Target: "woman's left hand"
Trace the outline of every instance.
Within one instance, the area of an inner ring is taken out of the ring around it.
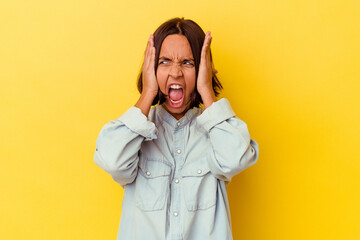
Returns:
[[[209,107],[212,103],[216,101],[216,97],[213,89],[212,82],[212,75],[218,72],[216,70],[212,68],[212,63],[210,57],[210,46],[212,38],[210,34],[210,32],[207,32],[205,36],[204,42],[201,53],[201,57],[198,76],[197,81],[197,89],[203,101],[205,108]]]

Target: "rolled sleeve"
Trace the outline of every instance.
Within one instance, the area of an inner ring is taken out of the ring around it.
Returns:
[[[197,123],[202,126],[208,131],[216,125],[230,118],[235,116],[235,114],[231,107],[231,106],[228,100],[224,98],[221,99],[213,103],[211,106],[204,110],[204,111],[197,119]]]
[[[235,175],[254,164],[258,157],[258,147],[256,142],[251,139],[246,123],[237,117],[232,109],[228,100],[226,99],[220,99],[219,101],[215,102],[209,107],[198,117],[197,122],[199,124],[208,132],[213,151],[208,151],[208,162],[212,173],[218,178],[228,182]]]
[[[157,129],[154,123],[150,121],[148,121],[147,117],[143,114],[139,108],[133,106],[133,107],[129,108],[124,114],[117,118],[117,120],[121,121],[123,123],[132,131],[144,137],[146,142],[147,141],[152,140],[157,138]]]

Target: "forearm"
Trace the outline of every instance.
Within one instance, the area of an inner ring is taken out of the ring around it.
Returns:
[[[228,181],[235,175],[253,165],[257,161],[258,153],[258,146],[256,142],[251,139],[246,124],[236,117],[231,118],[218,124],[210,130],[209,135],[213,151],[211,154],[211,163],[214,173]]]
[[[147,93],[143,92],[135,105],[135,107],[139,108],[143,114],[147,117],[148,117],[149,112],[152,105],[152,103],[155,97],[153,94]]]
[[[211,89],[202,91],[203,92],[199,92],[203,102],[204,106],[205,110],[206,109],[212,105],[213,103],[217,101],[215,94],[212,89],[211,87]]]
[[[214,175],[223,180],[230,180],[232,176],[233,176],[256,162],[258,154],[258,147],[256,142],[250,139],[250,137],[246,123],[236,117],[230,105],[226,99],[222,99],[214,103],[199,116],[197,120],[199,125],[200,125],[208,132],[213,151],[210,153],[209,164]]]
[[[130,130],[122,123],[113,121],[113,122],[106,125],[101,131],[96,142],[96,149],[94,157],[94,160],[96,164],[112,176],[115,181],[122,185],[132,182],[136,175],[137,174],[138,154],[143,138]]]
[[[103,127],[100,132],[96,142],[96,149],[94,159],[96,164],[110,174],[115,181],[122,185],[124,185],[132,182],[136,176],[139,157],[138,158],[138,153],[144,140],[151,140],[156,138],[157,129],[153,123],[147,120],[147,118],[141,113],[139,108],[131,107],[128,111],[115,120],[112,120]]]

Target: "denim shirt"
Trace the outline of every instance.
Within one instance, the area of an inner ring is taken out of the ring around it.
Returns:
[[[192,108],[178,121],[160,105],[151,108],[148,119],[139,108],[132,107],[118,118],[107,123],[101,130],[97,140],[94,159],[95,163],[111,175],[114,180],[124,188],[121,219],[117,239],[126,240],[199,240],[208,239],[221,240],[232,239],[230,215],[226,186],[232,177],[243,170],[253,165],[258,159],[258,144],[250,138],[246,123],[236,117],[227,99],[223,98],[214,103],[205,110],[201,108]]]

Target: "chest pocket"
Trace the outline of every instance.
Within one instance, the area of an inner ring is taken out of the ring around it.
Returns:
[[[169,193],[169,181],[171,170],[171,164],[166,162],[162,159],[140,158],[138,175],[137,176],[135,186],[135,191],[136,203],[137,207],[145,211],[155,211],[163,209],[167,198]]]
[[[182,184],[183,188],[182,190],[184,197],[185,203],[188,211],[193,211],[210,208],[216,204],[217,188],[217,180],[211,173],[206,158],[200,158],[202,159],[195,160],[189,163],[185,163],[185,165],[182,171]]]

